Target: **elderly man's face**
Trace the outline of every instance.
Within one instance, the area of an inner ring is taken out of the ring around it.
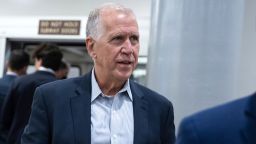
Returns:
[[[95,40],[94,47],[94,51],[96,56],[94,59],[95,64],[95,68],[99,75],[115,79],[116,80],[127,80],[130,76],[137,65],[139,48],[139,37],[138,26],[136,21],[135,16],[122,13],[113,12],[109,12],[102,15],[103,28],[99,37]]]

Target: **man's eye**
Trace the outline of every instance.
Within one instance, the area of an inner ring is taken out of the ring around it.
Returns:
[[[112,39],[112,40],[116,41],[120,41],[124,39],[123,38],[122,36],[117,36]]]
[[[131,43],[134,44],[138,43],[139,39],[138,36],[131,36],[130,39]]]
[[[118,45],[122,44],[122,42],[123,42],[125,38],[122,36],[116,36],[112,38],[110,42],[113,44]]]

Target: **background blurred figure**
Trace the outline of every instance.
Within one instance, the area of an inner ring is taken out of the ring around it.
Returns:
[[[11,53],[7,63],[7,72],[0,80],[0,111],[1,113],[1,109],[3,101],[5,97],[6,96],[12,81],[18,76],[20,76],[26,74],[26,71],[29,64],[29,55],[25,52],[22,50],[13,50]]]
[[[35,64],[37,71],[31,74],[19,78],[14,81],[6,98],[2,110],[2,114],[0,123],[2,131],[8,131],[8,135],[7,142],[9,144],[20,144],[20,137],[26,124],[27,124],[31,110],[31,106],[35,89],[38,86],[42,84],[56,80],[54,73],[59,67],[61,63],[62,58],[62,54],[60,50],[57,46],[49,44],[41,44],[35,51],[33,56],[35,59]]]
[[[178,136],[176,144],[256,144],[256,93],[251,96],[244,98],[213,108],[204,111],[193,115],[184,119],[181,124],[179,130]]]
[[[11,84],[16,77],[19,76],[26,74],[26,71],[29,64],[29,56],[25,51],[21,50],[13,50],[11,53],[7,63],[7,71],[5,75],[0,79],[0,118],[1,116],[1,110],[3,103]],[[5,132],[1,132],[0,130],[0,144],[2,144],[6,143],[6,139],[7,135]]]
[[[62,61],[60,66],[58,70],[56,72],[55,70],[55,75],[57,79],[66,79],[68,75],[70,67],[69,66],[67,62],[63,61]]]

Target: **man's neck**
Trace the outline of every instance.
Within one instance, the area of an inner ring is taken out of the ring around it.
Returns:
[[[99,87],[103,93],[103,94],[111,96],[113,96],[121,90],[126,82],[126,81],[117,80],[110,77],[106,77],[99,75],[97,75],[95,70],[94,69],[95,78],[99,86]]]

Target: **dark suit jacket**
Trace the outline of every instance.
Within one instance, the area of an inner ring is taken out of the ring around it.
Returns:
[[[4,75],[0,80],[0,116],[1,114],[1,110],[3,103],[4,100],[6,96],[11,84],[13,81],[17,76],[11,75]]]
[[[4,101],[5,98],[8,92],[12,82],[13,82],[16,77],[17,79],[17,76],[13,75],[4,75],[0,80],[0,117],[1,119],[1,114],[2,108]],[[6,144],[7,134],[5,131],[1,131],[0,129],[0,144]]]
[[[252,96],[240,99],[208,110],[199,113],[191,116],[183,120],[180,126],[177,140],[176,144],[256,144],[256,94],[253,94]]]
[[[1,129],[4,131],[9,131],[8,134],[8,139],[7,137],[8,144],[12,144],[18,142],[19,144],[21,133],[22,135],[23,130],[27,123],[30,115],[31,110],[31,106],[35,89],[38,86],[45,83],[56,80],[55,76],[52,73],[44,71],[37,71],[35,73],[17,78],[13,83],[7,96],[4,102],[2,113],[2,116],[0,121],[1,125]]]
[[[32,111],[29,122],[24,131],[22,138],[22,144],[91,144],[91,74],[88,74],[83,77],[76,78],[59,81],[40,86],[36,91],[35,94],[32,107]],[[174,117],[172,104],[167,99],[160,95],[134,82],[130,81],[130,84],[133,97],[134,123],[134,144],[173,144],[175,139],[175,130],[173,121]]]

